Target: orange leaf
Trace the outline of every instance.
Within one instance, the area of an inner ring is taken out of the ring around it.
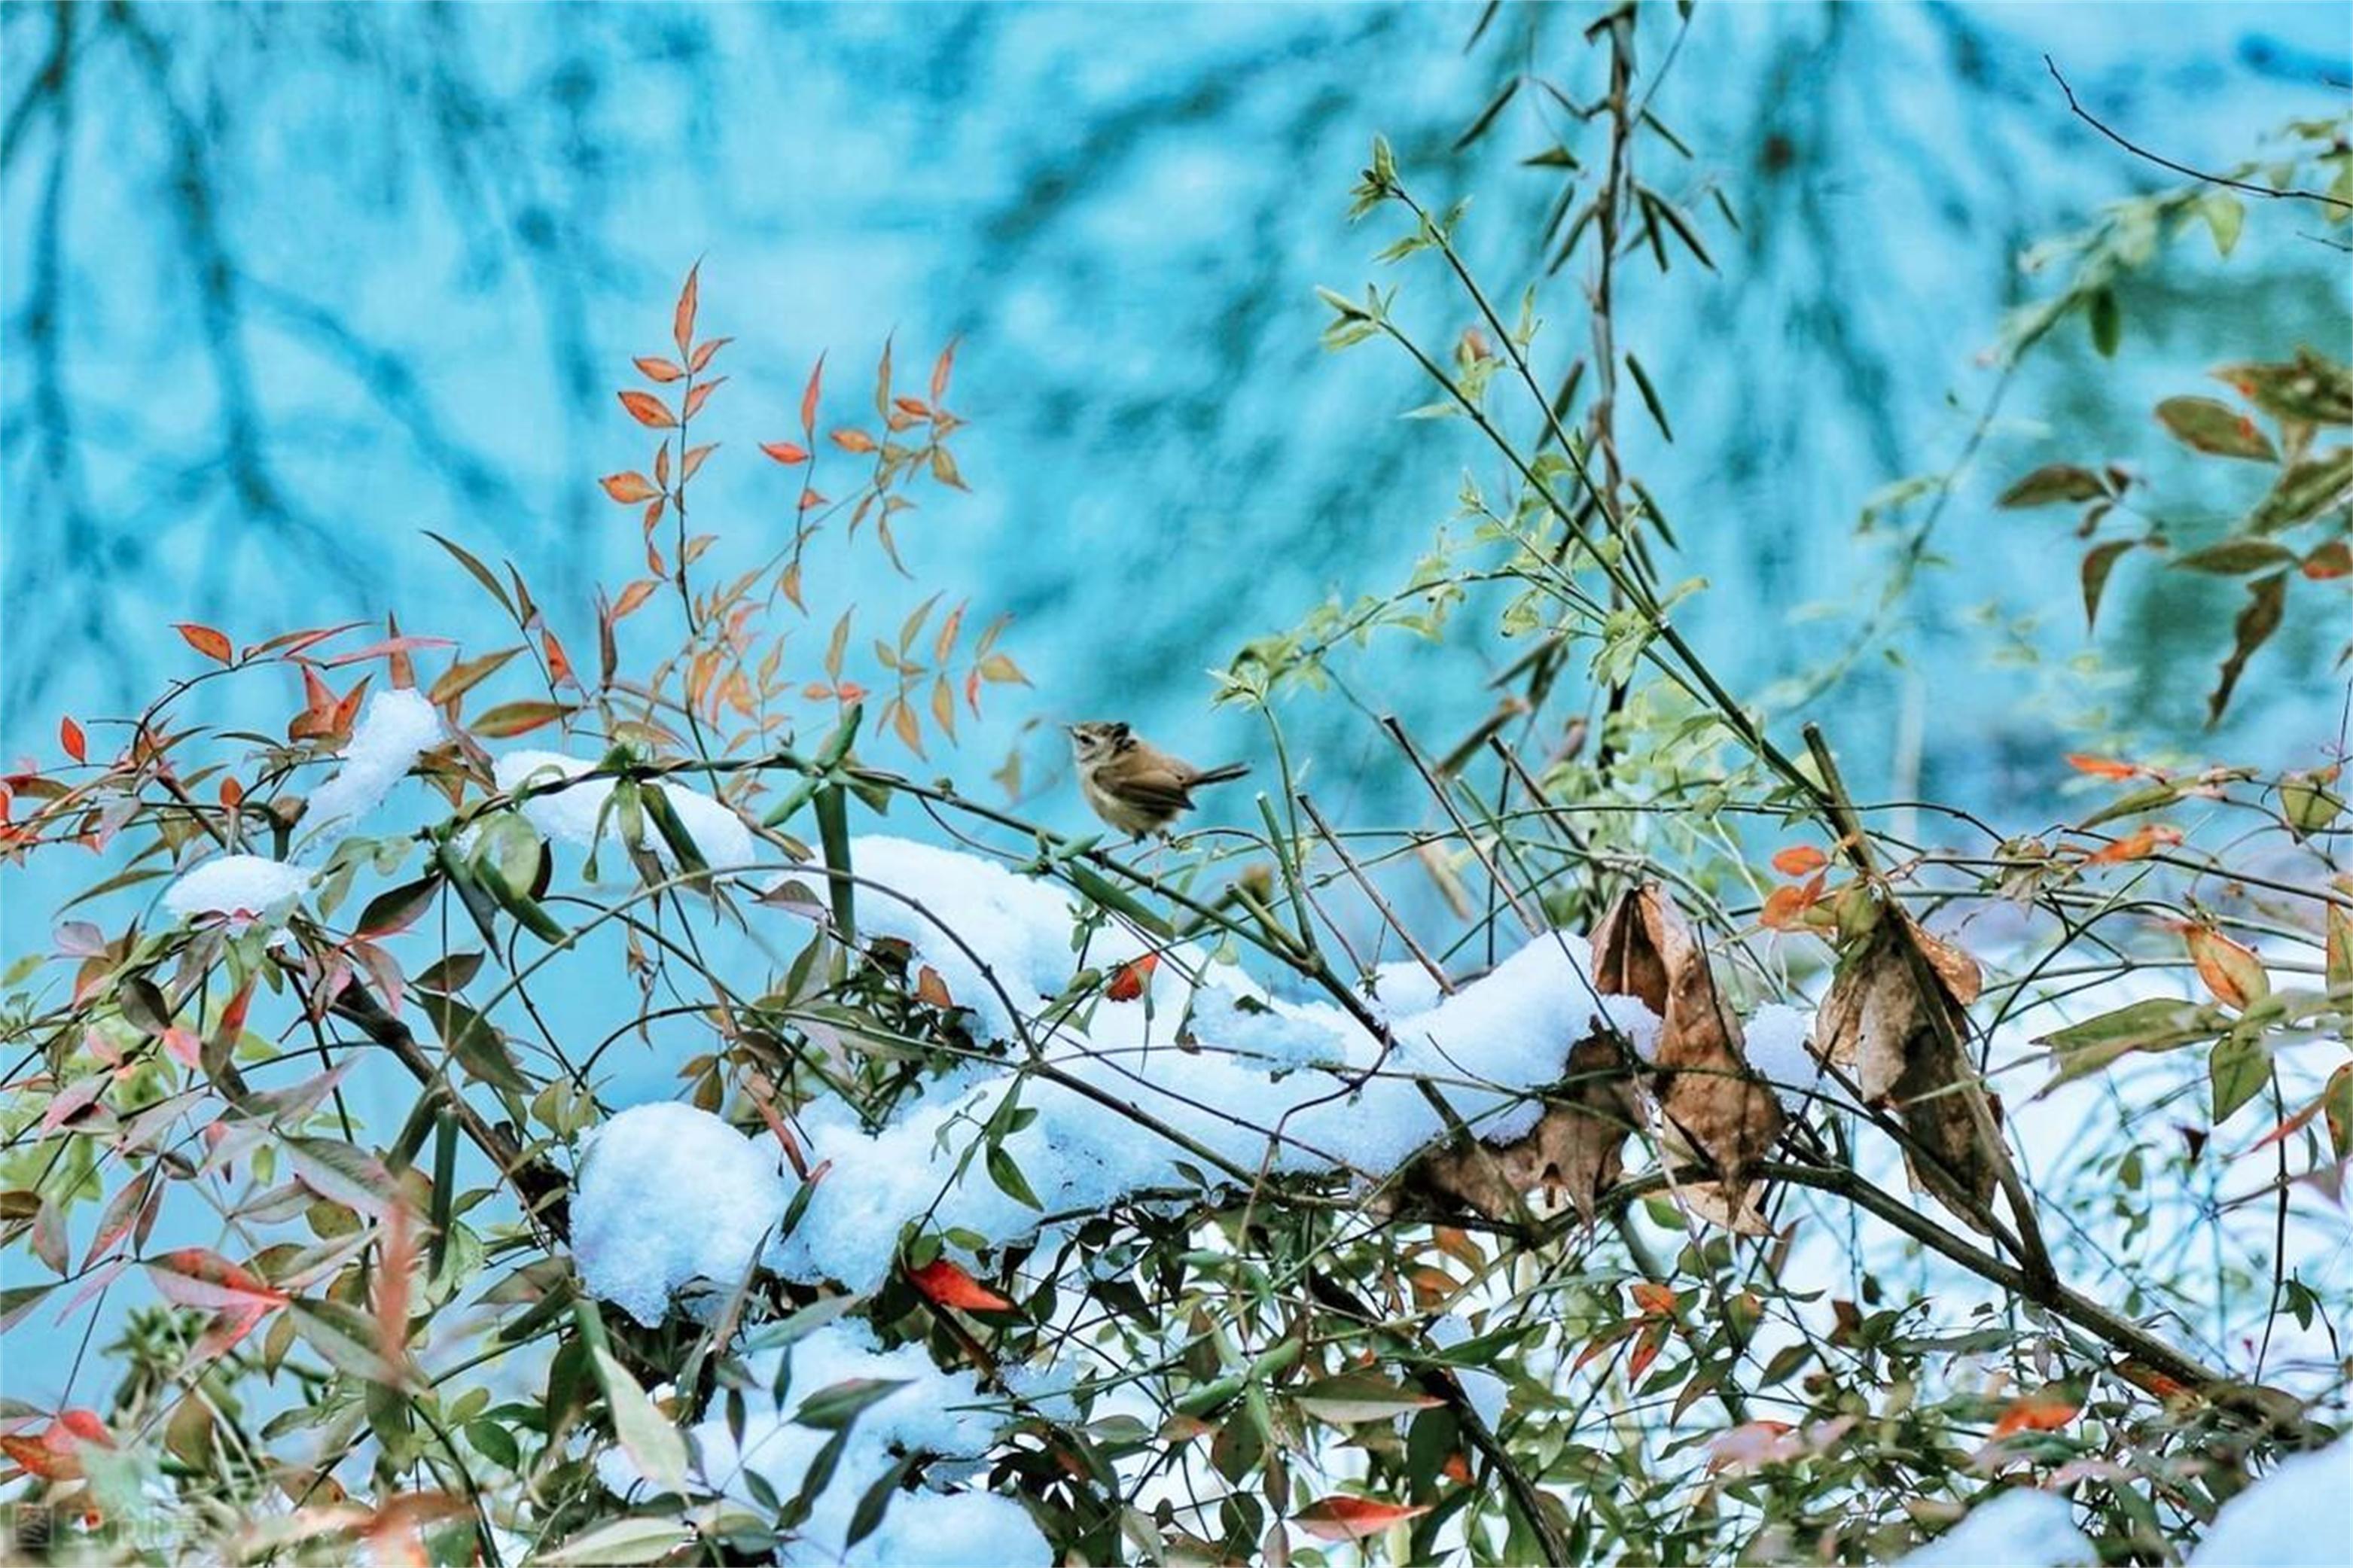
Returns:
[[[2270,985],[2263,966],[2253,951],[2208,926],[2190,926],[2185,932],[2186,946],[2202,982],[2216,997],[2234,1008],[2243,1009],[2253,1000],[2268,994]]]
[[[1429,1505],[1409,1506],[1347,1495],[1334,1495],[1315,1501],[1293,1516],[1292,1522],[1314,1538],[1336,1542],[1360,1540],[1381,1533],[1393,1524],[1429,1512]]]
[[[2079,1414],[2080,1405],[2059,1393],[2047,1389],[2025,1396],[2010,1405],[1998,1420],[1992,1430],[1992,1437],[2000,1438],[2023,1431],[2052,1431],[2063,1427]]]
[[[620,504],[638,504],[653,499],[661,492],[639,472],[626,471],[604,477],[597,481],[611,500]]]
[[[1663,1344],[1668,1327],[1665,1321],[1653,1321],[1642,1332],[1635,1343],[1628,1363],[1628,1377],[1630,1382],[1639,1380],[1655,1361]]]
[[[706,341],[695,347],[688,362],[689,368],[698,374],[703,370],[719,350],[733,341],[732,337],[723,336]]]
[[[2181,830],[2168,825],[2151,824],[2143,826],[2132,833],[2116,840],[2087,858],[2087,864],[2116,864],[2146,858],[2160,847],[2179,843],[2182,837]]]
[[[2313,550],[2301,563],[2300,569],[2303,575],[2311,580],[2331,580],[2353,574],[2353,545],[2340,539],[2327,542]]]
[[[935,405],[944,397],[948,384],[957,344],[953,338],[943,350],[935,363],[930,380],[930,396]]]
[[[614,604],[609,618],[616,623],[642,605],[657,589],[658,584],[652,579],[639,579],[627,585]]]
[[[1676,1294],[1671,1287],[1659,1283],[1645,1281],[1632,1286],[1630,1292],[1634,1301],[1645,1313],[1656,1316],[1669,1316],[1673,1313],[1677,1302]]]
[[[234,813],[240,805],[245,796],[245,788],[234,775],[224,775],[218,787],[218,797],[222,805]]]
[[[628,412],[642,425],[651,428],[661,429],[675,427],[678,421],[659,400],[646,393],[631,390],[617,392],[617,396]]]
[[[219,631],[199,624],[177,623],[174,627],[192,647],[225,665],[232,661],[232,647],[228,638]]]
[[[2127,762],[2106,759],[2085,753],[2069,753],[2063,758],[2070,767],[2079,772],[2105,779],[2119,780],[2134,777],[2142,771],[2138,765]]]
[[[1013,1301],[979,1283],[968,1272],[951,1260],[944,1258],[906,1271],[910,1282],[934,1305],[972,1310],[1012,1310]]]
[[[926,1005],[944,1010],[954,1008],[954,999],[942,976],[931,965],[920,966],[917,978],[917,995]],[[829,689],[819,688],[818,695],[829,695]]]
[[[1797,846],[1780,851],[1772,858],[1771,864],[1776,870],[1786,876],[1804,877],[1828,865],[1827,856],[1820,848],[1810,846]]]
[[[686,450],[681,460],[681,480],[691,479],[711,453],[716,449],[720,443],[708,443],[694,447]]]
[[[690,268],[674,311],[673,336],[679,353],[684,354],[690,352],[698,304],[699,286],[699,261]]]
[[[820,395],[824,358],[822,353],[814,365],[804,392],[800,407],[801,426],[806,432],[814,432],[818,405]]]
[[[681,366],[666,359],[650,356],[638,356],[632,360],[637,368],[650,380],[658,384],[669,384],[681,379],[686,373]]]
[[[807,462],[809,454],[807,449],[796,444],[779,441],[760,443],[762,452],[778,463],[790,466]]]
[[[543,647],[552,681],[558,684],[568,682],[577,684],[572,665],[562,645],[552,631],[543,631]]]
[[[1794,885],[1778,888],[1769,896],[1760,915],[1760,921],[1769,929],[1785,931],[1797,929],[1805,924],[1807,915],[1820,899],[1823,886],[1823,878],[1817,876],[1802,886]]]
[[[708,399],[728,378],[723,375],[697,384],[688,393],[683,408],[683,416],[688,419],[694,418]]]
[[[861,430],[846,427],[830,432],[830,439],[844,451],[861,454],[873,452],[878,448],[872,437]]]
[[[1157,954],[1148,952],[1117,968],[1105,988],[1105,998],[1114,1002],[1135,1001],[1144,995],[1159,961]]]
[[[60,742],[67,755],[77,763],[86,762],[86,739],[81,727],[69,716],[61,719],[59,729]]]

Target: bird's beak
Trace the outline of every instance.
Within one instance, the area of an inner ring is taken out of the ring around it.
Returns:
[[[1075,736],[1078,726],[1074,724],[1065,724],[1060,727],[1067,735]]]

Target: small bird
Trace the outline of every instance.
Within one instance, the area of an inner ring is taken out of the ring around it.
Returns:
[[[1191,792],[1199,785],[1229,781],[1245,775],[1248,765],[1236,763],[1204,770],[1197,768],[1134,736],[1125,722],[1086,722],[1068,726],[1082,791],[1091,809],[1108,825],[1138,839],[1151,834],[1166,835],[1176,816],[1194,807]]]

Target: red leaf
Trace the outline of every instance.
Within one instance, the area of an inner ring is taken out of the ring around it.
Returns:
[[[2023,1431],[2052,1431],[2063,1427],[2078,1415],[2081,1405],[2054,1390],[2046,1389],[2026,1396],[2013,1403],[1998,1420],[1991,1432],[1991,1437],[2000,1438]]]
[[[2331,580],[2353,574],[2353,546],[2340,539],[2327,542],[2313,550],[2303,561],[2300,567],[2302,574],[2312,580]]]
[[[617,396],[628,412],[642,425],[651,428],[663,429],[675,427],[678,422],[668,408],[659,400],[646,393],[631,390],[617,392]]]
[[[813,368],[803,395],[800,410],[801,425],[806,432],[814,432],[818,405],[820,394],[824,358],[821,354]]]
[[[1117,968],[1103,992],[1107,999],[1115,1002],[1130,1002],[1141,998],[1148,988],[1150,980],[1159,962],[1157,954],[1148,952]]]
[[[1408,1506],[1346,1495],[1335,1495],[1317,1500],[1292,1517],[1292,1522],[1312,1536],[1329,1542],[1357,1541],[1382,1532],[1391,1525],[1429,1512],[1428,1505]]]
[[[201,1247],[185,1247],[169,1252],[145,1265],[160,1293],[176,1305],[214,1309],[265,1309],[283,1305],[290,1299],[245,1268]]]
[[[1827,865],[1827,856],[1820,848],[1810,846],[1797,846],[1780,851],[1772,858],[1771,864],[1776,870],[1788,877],[1805,877]]]
[[[77,763],[86,762],[86,740],[81,727],[69,716],[61,719],[59,729],[60,742],[68,756]]]
[[[686,372],[679,365],[669,360],[652,356],[639,356],[633,359],[633,363],[649,380],[658,384],[668,384],[682,379]]]
[[[1653,1321],[1642,1332],[1635,1344],[1629,1360],[1627,1373],[1630,1382],[1639,1380],[1654,1362],[1663,1344],[1668,1326],[1665,1321]]]
[[[761,442],[760,450],[778,463],[789,466],[797,465],[807,461],[809,454],[806,448],[791,442]]]
[[[597,481],[611,500],[620,504],[635,504],[652,500],[661,492],[639,472],[626,471],[604,477]]]
[[[906,1270],[910,1282],[934,1305],[972,1310],[1013,1310],[1013,1301],[977,1282],[965,1269],[944,1257],[922,1267]]]
[[[683,354],[690,353],[698,304],[699,284],[699,261],[691,268],[681,289],[674,312],[673,336],[679,353]]]
[[[211,627],[193,623],[176,623],[174,627],[192,647],[225,665],[232,662],[232,647],[228,638],[222,633]]]
[[[543,643],[552,681],[557,684],[570,683],[577,685],[572,664],[560,642],[552,631],[543,631]]]
[[[2138,765],[2128,762],[2107,759],[2085,753],[2068,753],[2064,760],[2071,768],[2094,776],[2114,780],[2128,779],[2137,775],[2142,771]]]

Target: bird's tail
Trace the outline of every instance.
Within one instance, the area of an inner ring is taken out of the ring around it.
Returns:
[[[1237,763],[1224,765],[1202,771],[1189,782],[1188,787],[1228,782],[1246,775],[1250,770],[1249,764]]]

